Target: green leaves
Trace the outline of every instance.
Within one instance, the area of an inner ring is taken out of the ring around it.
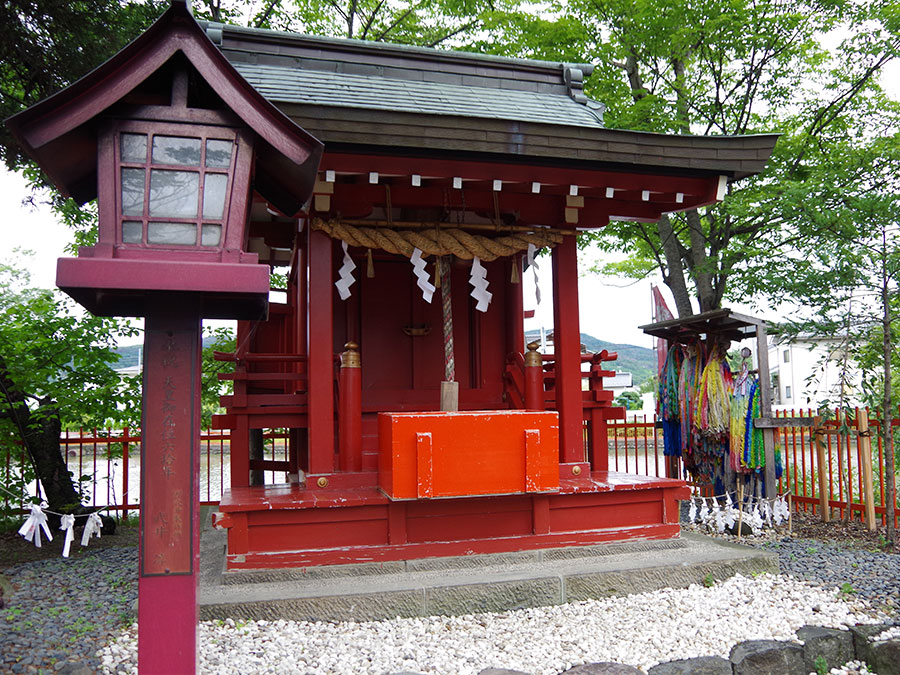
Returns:
[[[37,414],[59,415],[65,427],[101,427],[110,424],[140,424],[138,383],[122,379],[113,369],[117,357],[113,350],[118,336],[133,336],[137,331],[126,321],[92,317],[59,292],[27,287],[28,275],[23,271],[2,264],[0,268],[0,375],[6,384],[0,392],[0,424],[11,403],[22,401]]]

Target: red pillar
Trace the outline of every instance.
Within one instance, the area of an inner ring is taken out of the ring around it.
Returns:
[[[524,382],[525,390],[524,395],[525,410],[543,411],[545,407],[544,388],[544,374],[541,354],[537,350],[540,344],[536,341],[528,344],[528,351],[524,356]]]
[[[574,235],[567,235],[552,251],[554,318],[555,385],[557,408],[560,418],[560,461],[564,463],[583,462],[585,457],[583,436],[579,316],[578,309],[578,279],[576,239]]]
[[[200,307],[192,302],[190,306],[158,307],[148,313],[145,324],[141,461],[141,525],[139,555],[138,668],[141,675],[195,673],[197,668],[197,618],[196,599],[199,558],[199,491],[200,371]]]
[[[307,326],[308,365],[309,473],[314,474],[332,473],[334,469],[334,387],[333,318],[332,240],[327,234],[307,228],[308,235],[307,246],[308,275],[306,284],[308,317]]]
[[[341,355],[341,362],[339,386],[339,460],[340,470],[344,472],[358,472],[362,470],[362,430],[361,407],[361,362],[357,344],[349,341],[345,346],[345,351]]]

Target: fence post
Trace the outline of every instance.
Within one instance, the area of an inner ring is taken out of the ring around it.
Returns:
[[[822,522],[830,522],[830,508],[828,496],[828,482],[825,449],[821,436],[824,431],[822,427],[823,420],[821,416],[815,416],[812,437],[814,441],[816,452],[816,465],[818,472],[819,496],[819,502],[820,514]]]
[[[123,430],[122,454],[123,470],[123,485],[122,508],[122,514],[123,520],[127,520],[129,501],[128,495],[129,485],[129,427],[125,426]]]
[[[876,529],[874,496],[873,489],[873,476],[870,435],[868,420],[868,410],[864,409],[857,409],[858,435],[862,457],[862,470],[867,530],[872,531]]]

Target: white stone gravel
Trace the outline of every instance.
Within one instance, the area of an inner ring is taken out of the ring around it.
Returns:
[[[403,671],[460,675],[475,674],[488,667],[516,669],[537,675],[554,675],[583,662],[614,661],[645,669],[661,662],[704,655],[728,656],[734,644],[751,639],[796,640],[795,630],[806,624],[840,628],[859,623],[877,623],[887,619],[862,602],[843,599],[837,589],[828,590],[785,576],[767,574],[752,578],[738,575],[707,588],[699,585],[586,602],[497,613],[359,622],[228,621],[200,623],[200,673],[266,673],[379,674]],[[131,628],[99,653],[104,673],[136,673],[136,628]]]

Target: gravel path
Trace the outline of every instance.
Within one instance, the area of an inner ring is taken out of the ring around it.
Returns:
[[[628,597],[494,614],[356,623],[251,622],[242,624],[205,622],[200,627],[201,673],[383,673],[405,671],[433,673],[476,673],[487,667],[515,668],[532,673],[557,673],[584,661],[615,660],[645,668],[657,662],[699,654],[726,654],[734,643],[748,639],[788,639],[798,627],[807,623],[828,626],[885,620],[868,607],[868,602],[888,610],[893,618],[900,619],[900,556],[842,549],[806,540],[783,539],[744,542],[777,552],[782,572],[814,583],[801,582],[785,576],[737,577],[708,588],[671,589]],[[135,672],[135,630],[122,628],[133,619],[136,594],[136,550],[110,547],[71,560],[55,559],[18,565],[5,572],[14,589],[0,613],[0,672],[29,673]],[[118,638],[98,657],[96,653],[114,638]]]
[[[4,594],[5,606],[0,612],[0,673],[66,673],[86,669],[96,673],[101,665],[95,653],[132,620],[137,596],[137,549],[113,547],[86,552],[76,558],[56,558],[20,564],[7,570],[4,575],[12,586],[14,592]]]

